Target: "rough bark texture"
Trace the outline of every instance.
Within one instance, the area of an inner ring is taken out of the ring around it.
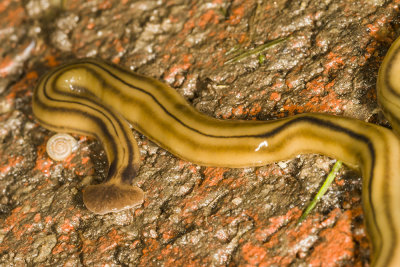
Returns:
[[[87,211],[82,202],[81,190],[86,184],[101,182],[107,171],[107,163],[100,144],[91,139],[75,135],[80,144],[79,150],[64,162],[52,162],[45,153],[46,140],[53,134],[39,126],[32,115],[31,106],[32,91],[40,76],[53,67],[74,58],[97,57],[109,60],[170,84],[200,111],[217,118],[268,120],[305,112],[320,112],[347,116],[388,126],[376,103],[375,83],[379,65],[390,44],[396,38],[398,1],[370,0],[259,1],[187,0],[99,1],[69,0],[27,1],[5,0],[0,2],[0,190],[0,265],[53,265],[78,266],[82,265],[201,266],[241,265],[276,266],[360,266],[368,263],[369,245],[362,220],[363,216],[360,201],[361,179],[357,173],[344,168],[324,199],[301,226],[296,229],[296,222],[304,208],[318,189],[334,161],[318,155],[307,155],[258,168],[234,169],[203,167],[180,160],[152,143],[146,137],[136,133],[143,159],[137,183],[146,192],[145,203],[138,209],[98,216]],[[236,55],[281,37],[290,38],[262,52],[228,64],[223,64]]]

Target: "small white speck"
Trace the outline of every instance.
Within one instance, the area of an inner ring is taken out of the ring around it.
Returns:
[[[157,236],[158,236],[156,231],[152,229],[150,231],[150,236],[153,238],[157,238]]]
[[[280,168],[285,169],[287,167],[287,163],[285,162],[279,162],[277,163]]]
[[[258,151],[263,147],[268,147],[268,143],[265,139],[263,142],[261,142],[255,150],[257,152]]]
[[[237,197],[233,199],[232,202],[234,204],[237,206],[241,204],[243,200],[241,199],[243,198]]]

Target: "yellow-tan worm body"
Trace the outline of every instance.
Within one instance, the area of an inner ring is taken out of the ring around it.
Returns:
[[[303,114],[283,119],[265,122],[257,121],[229,121],[212,118],[199,113],[182,98],[176,91],[164,84],[151,78],[136,74],[126,69],[94,59],[84,59],[73,63],[59,67],[44,76],[36,88],[33,98],[33,112],[40,123],[46,128],[59,132],[71,132],[94,136],[103,143],[110,166],[108,178],[104,184],[86,186],[83,193],[83,200],[88,209],[98,214],[122,210],[142,203],[144,195],[141,189],[131,184],[139,166],[139,152],[128,123],[155,142],[177,156],[200,165],[234,167],[258,166],[290,158],[303,153],[318,153],[342,160],[349,166],[361,170],[363,177],[363,193],[362,197],[368,231],[373,243],[372,266],[400,266],[400,140],[391,130],[379,126],[348,118],[319,114]],[[399,47],[400,41],[396,41],[388,53],[380,70],[378,81],[378,95],[385,113],[392,122],[394,129],[400,131],[399,107],[400,103],[400,59]]]

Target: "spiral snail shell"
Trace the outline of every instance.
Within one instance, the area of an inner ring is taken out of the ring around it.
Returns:
[[[53,135],[48,141],[46,147],[46,151],[50,158],[56,161],[62,161],[68,157],[73,152],[77,150],[78,144],[76,140],[70,135],[65,133],[60,133]]]

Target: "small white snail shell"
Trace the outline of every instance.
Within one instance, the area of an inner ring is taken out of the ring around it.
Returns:
[[[73,152],[78,148],[78,143],[71,135],[63,133],[59,133],[54,135],[48,140],[46,147],[46,151],[50,158],[56,161],[62,161],[65,159]]]

